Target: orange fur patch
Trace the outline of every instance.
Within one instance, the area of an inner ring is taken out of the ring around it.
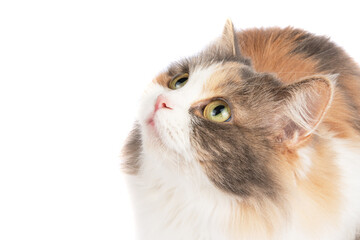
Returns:
[[[160,74],[154,79],[153,80],[154,83],[157,83],[162,86],[166,88],[168,88],[168,84],[171,79],[171,77],[166,73],[162,73]]]
[[[278,28],[270,28],[268,29],[253,29],[238,33],[238,40],[240,44],[240,48],[243,55],[250,58],[252,61],[254,69],[259,72],[264,72],[275,73],[284,83],[292,83],[304,77],[313,75],[318,73],[316,70],[317,61],[313,60],[304,60],[300,55],[290,55],[289,53],[293,48],[293,40],[299,37],[303,33],[294,34],[291,28],[282,29]]]

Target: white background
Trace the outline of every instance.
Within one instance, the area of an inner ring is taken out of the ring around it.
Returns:
[[[131,205],[120,168],[120,152],[122,144],[134,121],[140,95],[152,78],[170,63],[184,56],[195,54],[221,33],[225,20],[230,17],[238,30],[250,27],[283,26],[290,25],[306,29],[315,33],[329,36],[360,63],[359,7],[354,2],[344,1],[219,1],[215,3],[208,1],[109,1],[73,0],[51,1],[2,1],[0,3],[0,239],[88,239],[134,239],[134,226]]]

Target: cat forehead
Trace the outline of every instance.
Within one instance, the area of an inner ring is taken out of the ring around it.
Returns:
[[[221,96],[233,90],[235,86],[238,87],[241,85],[243,79],[249,77],[249,75],[253,74],[250,68],[246,65],[239,62],[226,62],[224,63],[216,63],[208,65],[196,65],[186,64],[182,63],[173,65],[169,68],[169,70],[161,74],[156,78],[155,77],[154,82],[161,85],[166,88],[168,88],[169,83],[172,79],[180,74],[187,73],[189,74],[189,80],[187,88],[196,88],[199,92],[196,94],[202,94],[204,98],[205,96],[212,97],[217,95]]]

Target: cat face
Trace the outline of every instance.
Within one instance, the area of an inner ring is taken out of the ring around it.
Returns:
[[[203,60],[198,57],[181,62],[171,66],[168,71],[162,74],[154,80],[144,97],[141,113],[142,117],[141,124],[145,128],[146,140],[152,142],[154,151],[162,149],[181,157],[177,161],[191,162],[199,164],[210,180],[221,189],[237,195],[248,196],[260,193],[273,196],[277,190],[278,186],[275,174],[272,169],[277,163],[275,154],[273,152],[267,127],[269,120],[257,116],[270,114],[273,110],[271,91],[279,86],[279,82],[270,75],[263,75],[253,72],[250,67],[241,61],[221,61],[204,65]],[[178,88],[173,87],[177,80]]]
[[[206,93],[202,90],[207,78],[211,76],[216,66],[212,66],[208,68],[197,68],[190,72],[185,67],[182,71],[177,71],[164,73],[154,80],[147,92],[145,94],[142,107],[142,121],[143,125],[147,125],[147,133],[162,146],[171,151],[181,155],[188,152],[192,149],[190,141],[191,124],[193,120],[193,116],[189,111],[191,107],[200,99],[204,97]],[[173,79],[187,73],[186,81],[182,87],[178,89],[171,89],[169,85]],[[192,157],[185,155],[185,160],[190,162]]]
[[[145,93],[141,104],[139,121],[142,129],[142,143],[146,149],[156,155],[169,156],[168,165],[178,168],[196,164],[217,188],[230,194],[244,197],[265,196],[275,199],[286,184],[283,178],[289,175],[285,152],[291,152],[291,148],[305,140],[320,121],[332,97],[331,87],[328,80],[322,77],[314,77],[300,81],[293,85],[286,86],[273,75],[264,73],[258,73],[253,70],[249,61],[240,54],[232,24],[225,26],[223,37],[197,56],[183,60],[170,66],[167,70],[154,79]]]

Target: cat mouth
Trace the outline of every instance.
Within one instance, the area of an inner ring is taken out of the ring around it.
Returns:
[[[156,128],[155,119],[155,117],[158,111],[162,111],[162,109],[160,108],[155,108],[154,110],[146,121],[147,125],[153,127],[151,128]]]
[[[156,118],[156,114],[154,111],[148,118],[146,121],[146,125],[145,126],[147,130],[147,131],[150,135],[152,140],[156,139],[164,144],[164,143],[162,140],[161,132],[159,128],[159,122],[158,124]]]
[[[155,137],[161,140],[163,137],[162,132],[163,134],[162,128],[163,130],[163,127],[158,118],[159,118],[157,115],[158,111],[153,111],[149,117],[147,118],[146,123],[146,127],[151,134],[153,138],[154,137]]]
[[[151,113],[150,117],[146,120],[146,126],[151,130],[156,133],[157,136],[158,134],[158,126],[157,126],[155,116],[156,116],[156,112],[152,112],[154,113]]]
[[[155,118],[156,111],[155,110],[153,111],[152,112],[146,121],[146,124],[151,127],[154,128],[155,128],[155,122],[154,118]]]
[[[155,127],[155,124],[154,119],[155,118],[151,117],[147,120],[147,125],[152,126],[150,127]]]

